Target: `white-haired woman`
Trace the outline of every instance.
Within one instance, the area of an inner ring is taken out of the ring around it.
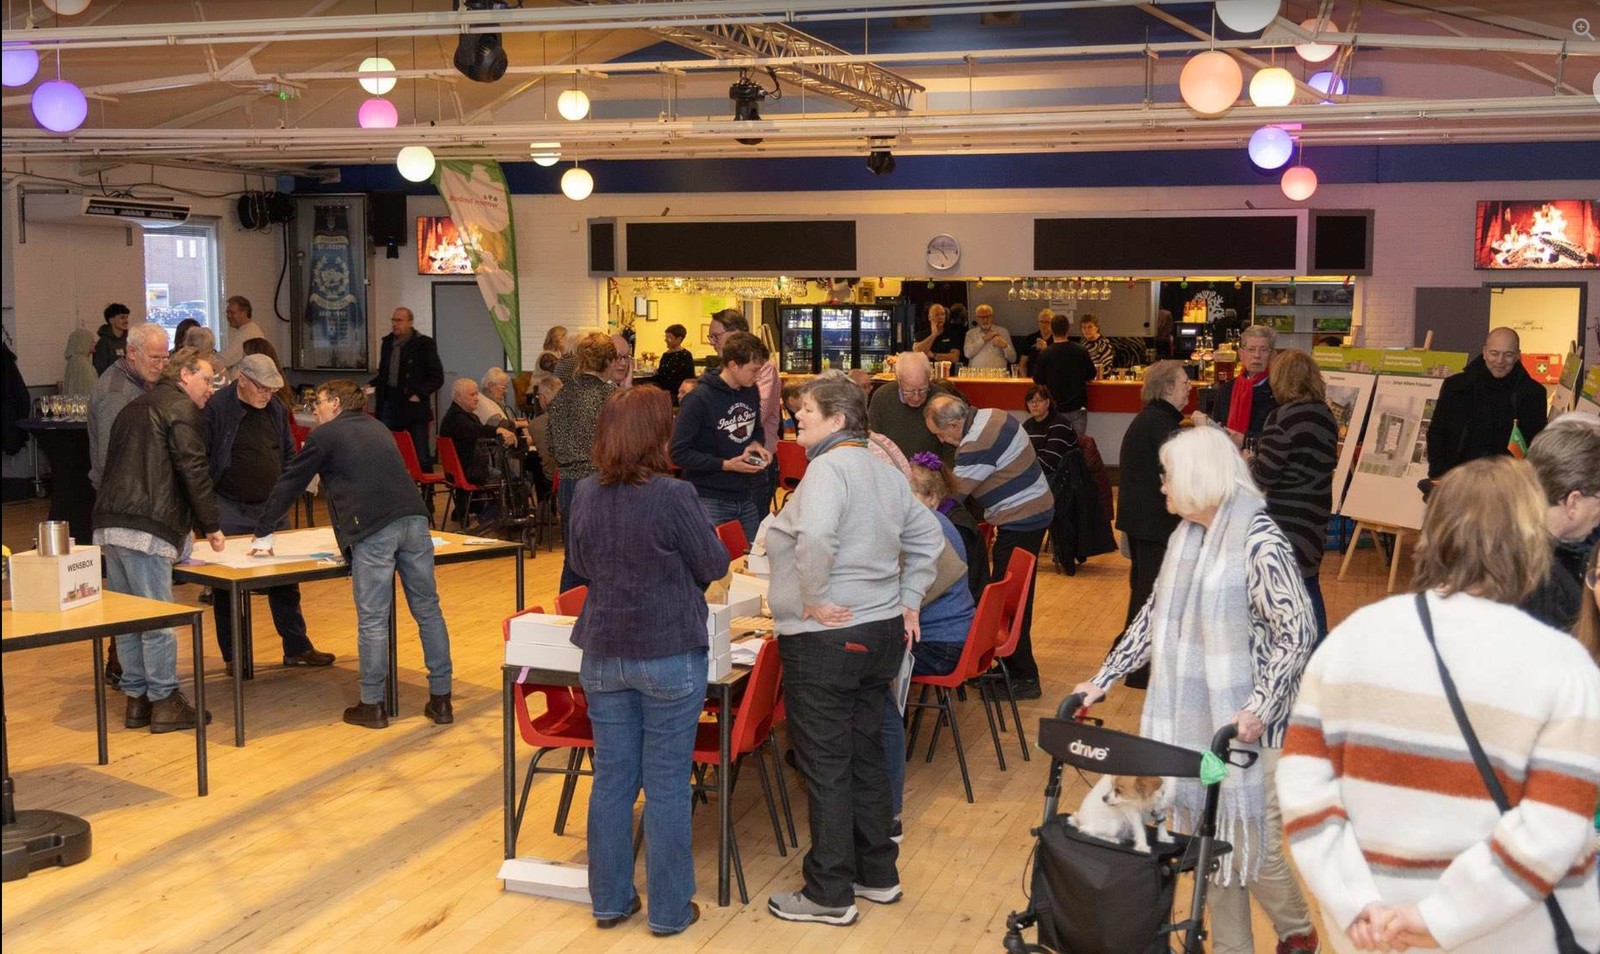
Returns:
[[[517,413],[510,393],[512,380],[508,372],[498,367],[490,367],[485,373],[479,383],[480,400],[475,413],[481,422],[490,425],[521,429],[528,423],[523,416]]]
[[[1152,673],[1139,733],[1143,736],[1193,749],[1205,749],[1217,725],[1235,722],[1240,744],[1261,747],[1261,759],[1252,768],[1234,771],[1221,789],[1218,833],[1234,847],[1211,895],[1213,950],[1219,954],[1249,954],[1255,950],[1251,928],[1251,895],[1262,905],[1278,937],[1277,952],[1317,951],[1317,938],[1307,905],[1281,851],[1281,823],[1273,789],[1277,759],[1302,670],[1317,637],[1312,609],[1292,547],[1270,516],[1240,454],[1221,429],[1199,428],[1179,433],[1160,446],[1161,479],[1168,509],[1183,520],[1170,538],[1152,594],[1094,678],[1073,689],[1096,702],[1113,682],[1148,661]],[[1179,829],[1195,830],[1205,794],[1198,782],[1189,779],[1177,785],[1174,821]]]

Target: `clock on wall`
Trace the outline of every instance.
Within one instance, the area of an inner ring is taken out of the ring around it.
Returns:
[[[945,272],[955,268],[960,259],[960,245],[954,237],[948,234],[939,234],[930,239],[926,247],[925,258],[929,267],[936,271]]]

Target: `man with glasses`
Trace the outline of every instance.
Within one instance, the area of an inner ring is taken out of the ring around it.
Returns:
[[[1430,480],[1437,480],[1456,465],[1478,458],[1510,453],[1515,438],[1521,437],[1520,449],[1524,450],[1546,425],[1548,397],[1545,388],[1531,377],[1521,364],[1519,335],[1510,328],[1502,327],[1490,330],[1480,356],[1473,359],[1461,373],[1452,376],[1443,383],[1426,436]]]
[[[285,381],[272,359],[262,354],[244,356],[237,365],[237,381],[218,390],[205,405],[204,416],[207,453],[223,533],[230,534],[254,533],[261,511],[276,482],[295,457],[295,446],[289,425],[289,408],[276,396]],[[298,584],[266,589],[270,611],[283,646],[282,660],[285,667],[327,667],[335,662],[335,654],[317,651],[308,637]],[[216,635],[228,675],[233,676],[235,663],[232,657],[232,604],[228,588],[213,588],[213,606]],[[279,521],[279,529],[288,529],[286,519]]]
[[[932,452],[948,460],[952,453],[928,429],[924,421],[923,408],[933,394],[956,394],[947,384],[932,381],[929,357],[921,352],[907,352],[897,356],[895,366],[896,388],[879,387],[868,402],[869,431],[885,435],[909,459],[919,452]]]

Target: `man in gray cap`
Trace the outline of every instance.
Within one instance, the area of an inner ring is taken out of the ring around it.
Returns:
[[[265,354],[245,355],[236,367],[236,381],[216,392],[204,408],[207,454],[224,534],[254,533],[261,510],[283,470],[294,457],[296,449],[289,425],[289,409],[276,394],[285,382],[274,361]],[[298,585],[291,584],[266,590],[274,623],[282,640],[284,666],[326,667],[334,663],[335,655],[317,651],[308,638]],[[213,605],[217,637],[229,676],[233,674],[232,645],[232,606],[228,589],[213,589]]]

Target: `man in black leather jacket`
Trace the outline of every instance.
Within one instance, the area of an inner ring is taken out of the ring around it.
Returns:
[[[170,602],[172,597],[171,567],[191,552],[193,529],[204,534],[215,552],[225,547],[208,461],[201,410],[211,395],[213,366],[192,348],[174,352],[154,389],[128,403],[113,423],[94,516],[94,542],[102,547],[110,591]],[[117,636],[122,672],[120,687],[128,697],[124,726],[159,733],[195,728],[198,713],[178,689],[176,635],[171,628]]]
[[[1443,383],[1426,435],[1430,479],[1437,480],[1457,465],[1477,458],[1507,454],[1514,424],[1526,443],[1530,443],[1546,425],[1548,397],[1545,387],[1534,381],[1521,364],[1520,341],[1516,332],[1504,327],[1491,330],[1479,357],[1472,360],[1463,372],[1452,376]]]
[[[392,318],[392,333],[382,338],[378,373],[370,382],[375,388],[375,412],[378,419],[390,429],[409,432],[423,469],[431,469],[434,461],[429,441],[429,424],[433,419],[433,396],[444,384],[443,370],[434,340],[414,330],[413,312],[404,306],[395,309]]]

